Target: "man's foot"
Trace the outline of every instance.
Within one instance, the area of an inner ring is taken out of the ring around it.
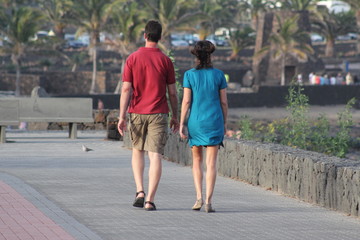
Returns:
[[[155,211],[156,209],[156,207],[154,203],[150,201],[146,201],[145,204],[145,208],[143,208],[147,211]]]
[[[144,191],[140,191],[136,193],[135,199],[133,205],[135,207],[142,208],[144,207],[145,195]]]

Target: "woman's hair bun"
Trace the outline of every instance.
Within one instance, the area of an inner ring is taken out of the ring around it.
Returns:
[[[191,51],[192,54],[198,57],[204,53],[212,54],[215,50],[215,45],[211,42],[207,40],[203,40],[201,41],[197,41],[194,47]]]

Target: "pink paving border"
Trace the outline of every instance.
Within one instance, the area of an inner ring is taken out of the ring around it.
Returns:
[[[28,201],[8,185],[1,181],[0,182],[0,240],[76,240],[71,236],[66,231],[45,215],[31,203]]]

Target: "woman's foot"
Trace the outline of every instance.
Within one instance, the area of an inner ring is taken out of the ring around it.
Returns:
[[[213,209],[211,203],[207,204],[205,204],[205,212],[209,213],[214,212],[215,212],[215,209]]]
[[[197,200],[192,208],[192,210],[196,210],[199,211],[203,205],[203,201],[201,198]]]
[[[143,208],[144,207],[145,195],[144,191],[140,191],[136,193],[135,199],[133,205],[135,207]]]

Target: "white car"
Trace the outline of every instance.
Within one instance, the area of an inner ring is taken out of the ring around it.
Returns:
[[[324,40],[324,39],[321,35],[317,34],[311,34],[310,37],[312,42],[323,42]]]
[[[175,40],[171,40],[171,45],[175,47],[180,47],[189,46],[189,43],[188,42],[184,40],[177,39]]]

